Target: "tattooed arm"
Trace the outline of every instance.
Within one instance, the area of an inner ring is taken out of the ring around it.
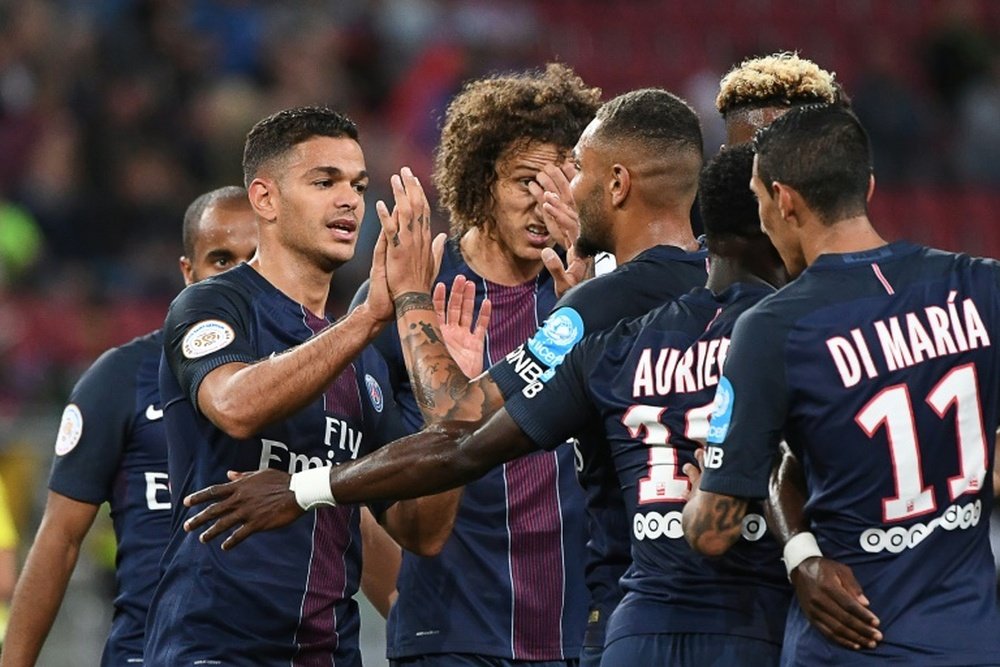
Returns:
[[[471,381],[450,354],[445,344],[431,295],[425,293],[409,292],[399,296],[394,300],[400,340],[415,398],[428,425],[448,421],[478,422],[491,415],[504,405],[503,395],[488,373],[483,373]]]
[[[721,556],[740,538],[742,522],[747,512],[748,503],[746,499],[700,490],[702,451],[696,453],[699,465],[685,464],[683,471],[690,480],[692,488],[682,513],[682,524],[685,537],[694,550],[706,556]]]

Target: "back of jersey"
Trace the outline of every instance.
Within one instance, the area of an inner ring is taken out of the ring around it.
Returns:
[[[873,653],[840,650],[811,629],[795,605],[786,636],[786,655],[796,664],[849,663],[898,658],[916,664],[980,665],[1000,662],[1000,619],[997,609],[995,573],[988,540],[988,516],[993,500],[991,475],[1000,399],[1000,350],[993,339],[1000,328],[1000,264],[898,242],[867,253],[821,256],[796,282],[763,304],[744,330],[737,329],[729,361],[743,366],[751,355],[738,355],[739,334],[753,336],[745,345],[772,335],[780,342],[772,358],[754,360],[765,367],[752,391],[785,397],[784,436],[803,462],[809,489],[807,512],[825,556],[850,565],[881,622],[885,640]],[[727,365],[727,378],[733,373],[733,410],[743,401],[721,450],[727,457],[730,440],[741,440],[767,422],[768,416],[747,417],[745,373]]]

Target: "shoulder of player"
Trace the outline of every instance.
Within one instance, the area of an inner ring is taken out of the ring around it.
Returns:
[[[121,345],[108,349],[98,357],[82,376],[81,381],[85,378],[98,377],[105,379],[112,377],[122,378],[134,376],[137,368],[146,360],[154,357],[158,360],[162,352],[162,330],[159,329],[133,339]]]
[[[246,272],[255,270],[245,265],[241,265],[230,270],[187,286],[176,296],[170,306],[169,313],[196,303],[204,303],[217,300],[241,303],[248,305],[252,300],[252,293],[255,289],[253,282],[247,279]]]

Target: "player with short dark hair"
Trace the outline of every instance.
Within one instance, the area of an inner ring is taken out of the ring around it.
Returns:
[[[142,661],[145,617],[158,575],[158,562],[168,538],[171,499],[168,487],[166,444],[162,420],[163,406],[156,382],[162,349],[162,331],[158,330],[105,352],[79,379],[64,410],[57,439],[45,513],[24,567],[13,603],[10,628],[0,662],[5,667],[34,665],[57,613],[79,553],[80,546],[102,503],[109,502],[117,542],[115,610],[101,665],[120,665]],[[186,284],[191,284],[251,259],[257,244],[257,227],[244,188],[227,186],[204,194],[190,204],[183,225],[184,253],[179,262]]]
[[[487,373],[469,382],[440,343],[435,318],[428,316],[433,304],[419,297],[397,299],[397,313],[404,332],[403,344],[415,360],[411,369],[419,378],[417,399],[430,424],[453,418],[477,424],[501,407],[505,397],[534,386],[586,332],[607,329],[626,316],[642,314],[704,282],[706,255],[692,234],[689,217],[701,164],[701,137],[696,115],[684,101],[663,90],[630,93],[616,102],[606,121],[600,112],[583,133],[573,151],[577,172],[570,189],[558,186],[556,168],[547,166],[536,178],[546,183],[543,207],[547,215],[573,217],[573,201],[580,205],[582,232],[616,254],[621,264],[613,273],[581,284],[563,297],[560,306],[530,341],[517,347]],[[628,530],[620,497],[615,508],[600,510],[596,498],[587,505],[591,508],[591,564],[597,564],[588,571],[593,623],[587,628],[585,658],[599,659],[606,620],[622,594],[616,580],[628,565]],[[604,450],[588,443],[604,435],[593,426],[580,436],[584,478],[612,481],[615,473],[592,458]],[[549,348],[555,328],[569,333],[557,354]],[[640,118],[648,129],[641,134],[618,130]],[[659,113],[630,112],[630,105],[652,105]],[[588,493],[612,487],[588,484]],[[571,456],[559,469],[565,472],[573,463]],[[569,329],[554,326],[558,322],[569,322]],[[567,448],[554,456],[572,455]],[[643,135],[657,138],[644,144]]]
[[[306,107],[278,112],[256,124],[247,137],[244,163],[249,199],[259,224],[259,247],[252,262],[186,289],[172,304],[164,327],[164,361],[159,372],[173,491],[177,496],[233,474],[272,467],[325,476],[325,467],[351,460],[402,434],[385,364],[369,344],[393,315],[385,285],[384,236],[377,243],[372,272],[372,289],[366,302],[333,325],[324,315],[333,271],[353,256],[369,177],[354,123],[328,108]],[[307,520],[271,535],[243,553],[227,554],[204,545],[181,529],[188,510],[175,504],[169,541],[162,559],[162,577],[154,595],[148,620],[145,665],[217,662],[238,665],[359,665],[357,608],[353,598],[361,571],[360,507],[319,507]],[[424,553],[435,553],[449,522],[448,514],[417,503],[373,505],[373,512],[402,546]],[[416,180],[407,168],[391,180],[398,209],[414,206],[403,190]],[[296,486],[295,495],[304,508],[324,505],[326,500]]]
[[[466,423],[443,422],[354,464],[331,472],[334,496],[416,494],[457,484],[484,473],[496,464],[542,449],[557,448],[567,437],[596,423],[600,426],[632,527],[631,551],[634,561],[622,581],[627,594],[610,618],[602,665],[676,664],[776,665],[790,591],[778,560],[779,546],[766,535],[762,516],[747,522],[745,544],[728,558],[712,562],[693,553],[683,541],[678,519],[688,488],[678,466],[694,458],[699,432],[704,431],[732,325],[738,315],[784,282],[782,262],[761,231],[751,194],[745,189],[753,155],[747,147],[725,152],[710,164],[701,183],[707,194],[704,212],[712,263],[707,287],[694,290],[638,319],[625,321],[610,330],[583,338],[544,382],[511,395],[505,406],[478,430]],[[218,497],[216,491],[197,495]]]
[[[684,532],[691,545],[703,554],[722,555],[738,538],[749,500],[767,497],[771,466],[782,436],[802,462],[808,487],[807,512],[814,538],[784,551],[794,561],[821,552],[851,568],[880,621],[878,646],[851,650],[829,641],[809,623],[793,601],[785,633],[784,664],[881,664],[888,660],[920,664],[993,665],[1000,654],[1000,623],[987,530],[992,497],[993,436],[1000,420],[1000,388],[994,380],[1000,361],[991,337],[1000,322],[1000,264],[901,242],[887,244],[872,227],[865,205],[874,185],[867,134],[851,112],[836,104],[795,108],[758,133],[752,188],[758,199],[762,224],[795,281],[745,314],[736,327],[712,417],[703,472],[687,467],[696,487],[684,511]],[[841,190],[832,193],[822,180],[837,182]]]

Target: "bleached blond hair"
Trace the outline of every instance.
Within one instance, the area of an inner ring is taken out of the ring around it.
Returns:
[[[822,69],[815,63],[792,52],[780,52],[771,55],[744,60],[728,72],[720,82],[720,90],[716,100],[717,109],[724,116],[736,110],[767,107],[787,107],[812,103],[843,103],[843,91],[835,79],[835,74]]]

